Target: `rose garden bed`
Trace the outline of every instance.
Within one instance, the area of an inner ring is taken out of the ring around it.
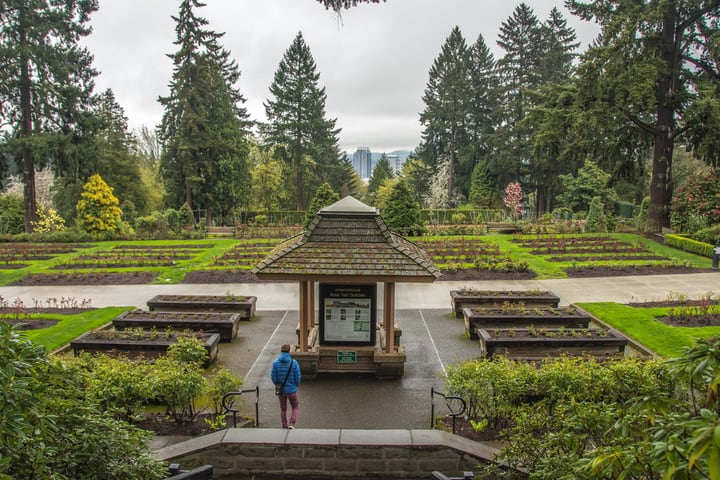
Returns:
[[[137,328],[141,328],[145,330],[189,330],[195,332],[219,333],[221,341],[231,341],[237,335],[240,318],[239,313],[209,312],[173,312],[145,311],[137,309],[123,313],[114,319],[112,323],[116,330],[123,330]]]
[[[561,328],[587,328],[592,319],[590,315],[573,307],[542,307],[528,308],[524,306],[520,308],[512,304],[508,304],[504,307],[464,308],[463,313],[465,328],[465,334],[472,339],[477,339],[477,330],[481,328],[489,329],[516,328],[525,328],[534,327],[546,329]]]
[[[520,290],[509,291],[505,290],[477,290],[470,288],[465,288],[458,290],[450,290],[452,310],[455,314],[456,318],[463,318],[463,308],[471,308],[481,306],[499,306],[506,302],[522,303],[526,306],[543,306],[557,307],[559,303],[559,297],[548,291]]]
[[[163,332],[134,329],[130,331],[122,331],[102,329],[89,331],[72,341],[70,345],[76,356],[82,351],[92,353],[117,353],[132,357],[136,356],[153,357],[166,353],[169,347],[178,342],[178,338],[191,336],[197,338],[203,343],[208,355],[206,366],[214,362],[218,355],[220,335],[216,333],[190,333],[174,331]]]
[[[482,355],[489,358],[500,355],[511,359],[535,361],[548,357],[554,357],[564,355],[584,356],[582,355],[604,358],[619,357],[623,355],[628,341],[623,335],[613,329],[513,329],[487,329],[479,328],[477,332]]]
[[[256,308],[256,296],[246,296],[228,295],[222,296],[200,295],[157,295],[146,302],[150,311],[179,312],[197,311],[208,312],[222,312],[237,313],[242,320],[249,320],[254,316]]]

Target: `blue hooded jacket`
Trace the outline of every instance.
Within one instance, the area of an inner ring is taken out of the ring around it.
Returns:
[[[277,359],[273,362],[270,376],[273,384],[279,384],[284,381],[289,369],[290,371],[283,389],[283,394],[292,394],[298,392],[298,386],[301,381],[301,372],[298,364],[288,352],[281,352]]]

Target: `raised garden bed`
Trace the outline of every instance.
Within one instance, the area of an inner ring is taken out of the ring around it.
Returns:
[[[456,318],[463,318],[463,308],[470,308],[482,306],[486,306],[501,305],[506,302],[521,303],[527,306],[544,306],[558,307],[560,299],[556,295],[549,291],[518,290],[512,291],[462,289],[460,290],[450,290],[451,302],[452,308]]]
[[[156,357],[166,352],[168,347],[176,343],[178,338],[184,336],[193,336],[199,339],[203,343],[208,354],[208,359],[205,366],[210,365],[217,357],[219,347],[220,335],[216,333],[200,333],[188,334],[181,332],[172,332],[134,331],[130,332],[110,330],[92,330],[73,340],[70,345],[76,355],[83,351],[93,353],[117,353],[132,356]]]
[[[620,333],[612,329],[478,329],[477,332],[482,355],[486,357],[501,356],[517,360],[539,360],[544,358],[565,355],[581,356],[586,355],[602,358],[616,357],[624,355],[627,339]]]
[[[210,312],[222,312],[237,313],[242,321],[251,319],[254,315],[256,307],[256,296],[243,296],[229,295],[221,296],[199,295],[157,295],[148,301],[147,305],[150,311],[181,312],[197,311]]]
[[[124,312],[113,320],[113,325],[117,331],[131,328],[154,329],[162,331],[169,329],[174,330],[186,330],[206,332],[219,334],[221,341],[231,341],[237,335],[240,315],[236,313],[216,312],[180,312],[146,311],[137,309],[132,311]]]
[[[488,329],[507,328],[527,328],[533,326],[539,328],[587,328],[592,319],[590,315],[573,307],[545,307],[541,306],[529,308],[523,306],[523,309],[495,307],[477,308],[463,308],[463,315],[466,335],[473,339],[477,339],[477,329],[482,328]]]

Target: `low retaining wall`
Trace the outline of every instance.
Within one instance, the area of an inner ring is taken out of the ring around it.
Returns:
[[[385,478],[426,479],[436,470],[455,476],[467,471],[477,470],[478,465],[492,462],[497,452],[495,448],[438,430],[388,430],[280,429],[232,428],[169,446],[154,452],[157,459],[180,464],[185,469],[207,464],[213,465],[215,479],[279,478],[324,478],[333,479],[373,477]]]

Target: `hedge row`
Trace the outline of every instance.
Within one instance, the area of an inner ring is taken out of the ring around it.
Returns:
[[[663,236],[665,245],[707,257],[712,258],[713,256],[713,245],[697,241],[682,235],[672,234],[667,234]]]

